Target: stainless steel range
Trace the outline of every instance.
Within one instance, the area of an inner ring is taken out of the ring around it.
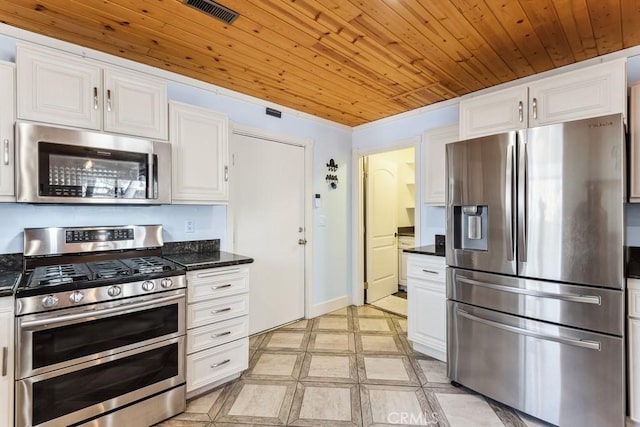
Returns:
[[[162,227],[158,225],[146,226],[84,227],[24,229],[25,276],[16,293],[16,426],[49,426],[72,425],[102,426],[129,425],[132,418],[137,425],[151,425],[185,410],[185,384],[184,359],[186,282],[184,271],[175,264],[161,257]]]

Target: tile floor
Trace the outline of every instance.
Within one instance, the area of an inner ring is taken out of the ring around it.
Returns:
[[[207,427],[240,426],[390,426],[409,425],[467,427],[479,426],[488,427],[499,426],[522,427],[546,425],[465,389],[451,386],[446,375],[445,364],[414,351],[406,335],[407,319],[369,306],[345,308],[312,320],[302,320],[273,331],[250,337],[250,365],[240,378],[189,402],[185,412],[161,424],[162,426]]]

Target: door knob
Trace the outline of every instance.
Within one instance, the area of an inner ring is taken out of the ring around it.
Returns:
[[[306,239],[299,239],[298,242],[299,245],[306,245],[307,241]]]

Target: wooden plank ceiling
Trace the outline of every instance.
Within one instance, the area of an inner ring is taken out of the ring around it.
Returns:
[[[630,0],[220,0],[221,4],[239,13],[240,17],[229,26],[183,4],[182,0],[0,0],[0,22],[168,70],[351,126],[355,126],[529,75],[640,44],[640,1]]]

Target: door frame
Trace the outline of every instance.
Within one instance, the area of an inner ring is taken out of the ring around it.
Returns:
[[[387,145],[368,148],[352,149],[352,266],[352,289],[351,300],[352,304],[359,306],[364,304],[364,239],[365,223],[363,215],[364,175],[363,171],[364,157],[371,155],[414,147],[415,195],[414,223],[415,227],[415,238],[416,246],[420,240],[420,226],[421,214],[423,169],[421,159],[421,136],[419,135],[393,142]]]
[[[304,148],[304,216],[305,238],[307,243],[304,247],[304,316],[308,319],[311,314],[313,303],[313,216],[312,204],[313,198],[313,149],[314,141],[309,138],[300,138],[235,123],[231,123],[231,129],[230,136],[238,135],[256,138],[300,147]],[[227,208],[227,246],[231,252],[234,248],[234,208],[230,198]],[[230,155],[229,162],[231,162],[231,140],[229,150]],[[244,254],[250,257],[251,254]]]

